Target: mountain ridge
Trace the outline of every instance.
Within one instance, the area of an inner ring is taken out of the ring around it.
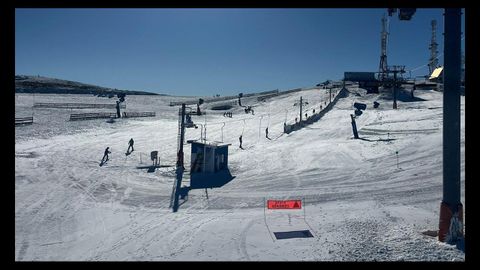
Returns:
[[[78,94],[109,95],[114,95],[122,93],[132,95],[161,95],[168,96],[165,94],[161,94],[144,91],[132,90],[127,90],[105,87],[73,81],[40,76],[20,75],[15,75],[15,93],[46,93],[50,94],[54,93],[63,94]]]

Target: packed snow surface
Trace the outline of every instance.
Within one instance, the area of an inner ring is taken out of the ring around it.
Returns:
[[[253,106],[254,114],[246,114],[243,107],[235,106],[230,110],[234,117],[224,117],[224,111],[209,110],[210,104],[204,104],[206,116],[192,116],[197,128],[186,128],[186,140],[200,139],[202,127],[206,127],[207,140],[229,142],[229,167],[234,179],[222,187],[206,190],[194,188],[175,214],[169,207],[175,172],[178,125],[178,107],[170,107],[169,102],[183,99],[164,96],[126,96],[126,111],[155,111],[157,116],[150,118],[116,119],[114,123],[107,123],[106,119],[82,121],[68,121],[69,113],[92,112],[86,109],[62,109],[32,108],[33,102],[115,103],[114,99],[83,95],[16,94],[16,117],[35,116],[33,125],[15,127],[15,259],[19,261],[44,260],[185,261],[284,261],[400,261],[464,261],[465,254],[454,246],[443,243],[421,232],[438,229],[440,204],[442,197],[442,93],[430,90],[415,91],[416,101],[399,100],[397,110],[392,110],[392,101],[387,95],[368,94],[362,89],[350,87],[348,96],[340,99],[321,120],[289,134],[283,134],[283,122],[292,123],[299,114],[298,104],[301,95],[308,104],[302,109],[309,115],[330,100],[326,89],[311,89],[258,101],[256,97],[242,99],[242,105]],[[303,201],[301,210],[265,210],[264,201],[273,199],[298,199]],[[367,103],[367,109],[356,119],[360,140],[353,139],[351,120],[354,102]],[[461,100],[461,162],[462,202],[464,202],[464,96]],[[276,240],[273,232],[309,230],[314,237]],[[159,151],[161,167],[152,172],[137,167],[151,164],[150,151]],[[184,144],[187,173],[181,185],[189,185],[190,144]],[[107,145],[111,149],[110,160],[103,166],[98,166]],[[125,155],[130,137],[135,139],[133,154]],[[242,133],[244,150],[240,149],[238,139]],[[271,140],[264,137],[267,126]],[[380,107],[373,108],[373,101],[379,101]]]

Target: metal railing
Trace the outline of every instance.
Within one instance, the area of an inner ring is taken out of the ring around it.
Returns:
[[[116,108],[116,104],[101,104],[81,103],[34,103],[33,107],[38,108],[55,108],[76,109],[86,109],[99,108],[114,109]],[[121,103],[119,107],[125,109],[127,104]]]

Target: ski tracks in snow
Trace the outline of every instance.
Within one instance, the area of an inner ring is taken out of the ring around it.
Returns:
[[[236,243],[237,252],[243,257],[239,258],[242,260],[250,261],[251,260],[249,255],[248,254],[247,250],[246,243],[248,232],[255,222],[255,219],[251,219],[245,226],[242,230],[240,234],[240,238]]]

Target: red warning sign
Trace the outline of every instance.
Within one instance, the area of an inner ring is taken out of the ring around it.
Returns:
[[[267,204],[268,209],[301,209],[301,200],[269,200],[268,199]]]

